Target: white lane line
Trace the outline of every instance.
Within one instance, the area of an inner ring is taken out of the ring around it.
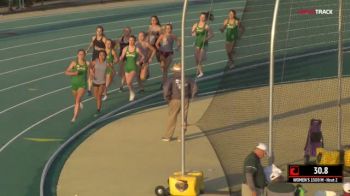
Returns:
[[[1,89],[0,88],[0,92],[6,91],[14,88],[28,84],[39,81],[45,79],[60,75],[64,74],[62,73],[64,72],[59,72],[57,73],[56,73],[42,77],[22,83],[11,86]]]
[[[0,20],[0,24],[6,23],[21,22],[28,21],[28,19],[32,19],[31,20],[45,17],[46,18],[60,17],[66,15],[65,13],[46,13],[46,15],[42,14],[43,15],[34,16],[30,16],[23,18],[11,19],[7,21],[1,21],[1,17]],[[119,6],[110,8],[102,8],[102,11],[101,9],[89,10],[90,13],[94,13],[95,14],[100,11],[108,12],[117,11],[121,9],[128,8],[130,8],[130,5],[121,5],[123,6]],[[82,14],[86,13],[86,11],[82,9],[79,11],[69,11],[68,14]],[[139,4],[134,5],[137,6],[150,6],[152,5]],[[63,19],[60,21],[64,21]],[[177,2],[172,2],[175,3]],[[156,4],[151,4],[154,5]],[[75,16],[78,17],[80,16]]]
[[[0,114],[0,115],[13,109],[23,105],[25,104],[33,101],[39,99],[48,95],[50,95],[63,90],[70,88],[70,86],[67,86],[62,88],[46,93],[41,95],[30,99],[22,102],[18,104],[12,106],[1,111]]]
[[[31,56],[36,55],[53,52],[60,50],[77,47],[79,46],[83,46],[88,45],[85,43],[80,43],[82,44],[78,44],[64,47],[60,48],[53,49],[39,52],[33,53],[28,54],[14,57],[0,60],[0,62],[2,62],[16,59]],[[270,33],[264,33],[262,34],[257,34],[249,36],[243,36],[242,39],[245,39],[249,37],[254,37],[263,35],[267,35]],[[300,30],[311,29],[315,27],[305,27],[307,28],[302,28],[287,30],[288,31],[296,31]],[[212,26],[221,25],[221,23],[213,23]],[[145,27],[145,25],[140,26],[134,27],[135,28],[141,27]],[[224,17],[227,15],[219,15],[221,16],[216,16],[219,17]],[[175,28],[174,31],[176,31],[180,30],[179,28]],[[333,26],[331,25],[322,25],[326,27],[329,26]],[[260,28],[260,26],[257,26],[253,28]],[[189,38],[193,36],[191,36],[186,36],[186,38]],[[191,29],[191,27],[187,27],[186,29]],[[319,28],[322,26],[319,26],[315,28]],[[0,77],[2,74],[3,73],[0,73]],[[198,19],[194,19],[192,20],[196,20]],[[10,72],[7,73],[11,73],[11,70]],[[316,19],[319,20],[319,19],[320,18]],[[190,19],[189,21],[191,21]],[[313,21],[315,21],[314,19]],[[262,26],[264,26],[263,24]]]
[[[59,114],[64,112],[69,109],[74,107],[74,105],[71,105],[56,112],[38,121],[22,131],[15,136],[11,139],[5,144],[0,148],[0,153],[2,152],[12,143],[19,137],[26,133],[27,132],[31,129],[40,124],[46,121]],[[227,61],[225,60],[223,61],[218,61],[214,63],[208,64],[204,67],[208,67],[217,64],[222,63]],[[84,103],[93,99],[92,97],[84,100],[83,101]],[[186,69],[186,71],[196,69],[196,67],[191,67],[193,68]],[[159,78],[162,76],[156,76],[158,77],[151,78],[148,80],[153,80],[157,78]],[[108,92],[111,93],[115,91],[117,91],[120,89],[115,89]]]
[[[34,53],[24,54],[26,55],[20,55],[18,56],[5,59],[1,59],[0,62],[2,62],[17,59],[25,57],[37,55],[42,54],[53,52],[66,49],[72,48],[80,46],[88,46],[89,43],[87,42],[83,42],[85,43],[81,43],[69,46],[58,48],[42,51]],[[134,27],[132,28],[135,29],[141,27],[146,27],[149,25],[143,25]],[[174,31],[176,31],[180,30],[180,28],[175,28]],[[190,21],[195,21],[199,19],[193,19],[191,20],[187,20]],[[217,16],[220,17],[225,17],[228,15],[223,15],[221,16]],[[186,27],[186,29],[190,29],[193,27]],[[191,36],[185,36],[188,37],[193,37]],[[220,23],[215,23],[218,24]]]
[[[0,92],[1,92],[15,88],[21,86],[35,82],[62,74],[62,72],[60,72],[47,76],[39,78],[26,82],[18,84],[8,87],[1,89],[0,88]],[[322,36],[338,33],[336,32],[333,32],[329,33],[322,33],[314,35],[302,36],[288,39],[291,40],[302,38],[308,38],[317,36],[322,35]],[[254,47],[262,45],[266,45],[270,43],[268,42],[263,42],[258,44],[254,44],[243,46],[236,47],[239,48],[247,48]],[[314,44],[302,45],[303,48],[311,46],[320,45],[334,42],[336,41],[329,41],[327,42],[321,42]],[[251,55],[243,56],[236,59],[242,59],[254,56],[257,56],[262,54],[266,54],[268,52],[264,52],[262,53],[258,53]],[[290,48],[275,50],[278,52],[286,50],[290,50],[298,48],[300,48],[299,46],[297,47],[290,47]],[[216,40],[209,43],[217,43],[224,42],[224,40]],[[149,65],[152,66],[157,65],[156,63],[153,63]],[[185,58],[192,57],[194,56],[192,55],[188,56],[185,56]],[[286,41],[284,40],[279,40],[277,43]],[[187,45],[186,48],[188,47],[192,47],[194,45]],[[174,60],[179,60],[179,58],[175,58]],[[345,41],[350,39],[344,39]],[[214,53],[216,51],[215,49]]]
[[[26,19],[36,19],[42,17],[59,17],[63,15],[61,14],[55,14],[51,15],[47,15],[39,16],[27,17]],[[123,6],[121,7],[117,7],[110,9],[105,9],[102,11],[111,12],[120,9],[126,8],[129,6]],[[9,21],[0,21],[0,24],[7,23],[11,23],[20,21],[24,21],[25,19],[15,19],[8,22]],[[262,5],[258,5],[251,8],[254,8],[266,6],[271,6],[275,4],[264,4]],[[241,3],[246,1],[235,1],[233,2],[223,2],[220,4],[231,3],[229,4],[237,3]],[[80,11],[76,12],[70,12],[70,14],[80,14],[83,12],[79,12]],[[336,5],[338,4],[325,4],[321,6],[325,6]],[[279,5],[286,5],[290,3],[288,3],[282,3]],[[220,3],[215,3],[215,6],[219,6]],[[87,19],[92,17],[84,17],[86,18],[81,18],[83,19]],[[90,12],[96,13],[96,10],[94,10]],[[113,16],[111,15],[105,15],[108,16]],[[201,5],[205,5],[207,4],[203,4]],[[140,6],[142,5],[138,5],[136,6]],[[308,6],[312,6],[314,5],[310,5]],[[102,17],[104,16],[100,16],[98,17]],[[63,20],[60,22],[64,22]],[[302,5],[305,6],[307,5]],[[307,1],[306,3],[308,3]],[[67,19],[66,21],[68,21]]]
[[[28,43],[24,44],[21,44],[9,47],[4,48],[0,48],[0,51],[16,48],[33,45],[42,43],[46,43],[55,41],[67,39],[79,37],[88,36],[88,35],[91,36],[95,34],[93,33],[85,33],[87,34],[82,34],[70,36],[63,37],[52,39],[35,42]],[[137,26],[133,26],[132,28],[139,28],[148,27],[148,25],[141,25]],[[111,32],[121,31],[121,29],[116,29],[114,30],[109,30],[105,31],[106,33]],[[178,20],[176,21],[174,21],[173,24],[179,23],[182,21]],[[196,18],[194,19],[186,20],[188,21],[192,21],[199,20]],[[220,16],[215,16],[218,17],[224,17],[228,15],[222,15]],[[140,18],[136,20],[143,19],[144,18]],[[216,9],[219,10],[223,10],[221,9]],[[135,19],[131,19],[129,20],[133,20]],[[178,29],[173,29],[176,30]],[[105,22],[104,24],[106,24]],[[220,24],[222,24],[221,22]],[[225,9],[226,11],[226,8]]]
[[[63,37],[47,40],[42,41],[34,42],[23,44],[18,45],[4,48],[0,48],[0,51],[10,49],[15,48],[32,45],[36,44],[43,43],[51,42],[59,40],[67,39],[84,36],[90,35],[91,36],[95,33],[87,33],[89,34],[84,34],[69,36]],[[139,18],[126,20],[112,22],[102,23],[103,25],[111,23],[124,22],[136,20],[139,21],[140,19],[144,19],[144,16],[143,18]],[[160,17],[175,16],[180,14],[171,14],[173,15],[168,15],[158,16]],[[263,20],[271,18],[272,17],[264,17],[266,18],[252,19],[255,20]],[[251,14],[260,14],[264,12],[270,12],[268,11],[263,11],[259,12],[255,12]],[[108,32],[112,32],[119,31],[119,29],[115,30],[104,31],[107,33]],[[227,8],[223,8],[225,9],[214,9],[214,11],[225,10],[227,10]],[[96,26],[96,24],[92,25],[88,25],[83,27],[92,26]],[[245,7],[237,7],[234,9],[240,9]],[[188,12],[191,13],[195,13],[199,12],[191,11],[193,12]],[[48,32],[59,31],[57,30],[52,30],[54,31],[50,31]],[[142,27],[147,27],[147,25],[143,25]],[[174,23],[181,22],[179,21],[175,21]],[[249,20],[245,20],[245,22],[247,21],[251,21]],[[307,23],[310,20],[306,20]],[[78,28],[76,27],[71,27],[74,28]],[[278,24],[282,24],[284,23],[280,23]],[[217,15],[216,17],[218,17]],[[304,20],[303,22],[305,22]]]
[[[0,73],[0,76],[3,75],[11,73],[18,71],[27,69],[31,68],[48,64],[54,63],[56,62],[65,60],[70,59],[75,57],[76,56],[71,56],[66,58],[60,59],[59,59],[47,62],[33,65],[20,68],[4,72]],[[259,36],[269,35],[271,33],[264,33],[262,34],[256,34],[248,36],[243,36],[242,39],[246,39]],[[308,29],[312,29],[308,27],[309,28],[302,28],[289,30],[292,31],[303,30]],[[322,26],[318,26],[321,27],[326,27],[330,25],[324,25]],[[321,35],[322,34],[317,34],[313,36]],[[296,37],[299,38],[303,38],[303,36],[299,36],[301,37]],[[334,32],[333,33],[329,33],[329,34],[333,34]],[[312,37],[313,35],[309,36]],[[290,38],[293,39],[295,38]],[[308,37],[307,35],[306,37]]]
[[[30,130],[31,129],[45,121],[69,109],[73,107],[75,105],[71,105],[71,106],[65,108],[55,113],[50,115],[39,121],[30,126],[22,131],[10,140],[4,145],[0,148],[0,153],[8,146],[19,137]],[[335,49],[331,49],[331,50],[324,51],[306,54],[301,55],[292,57],[287,57],[287,59],[297,59],[303,57],[315,55],[336,51]],[[268,63],[269,62],[262,62],[264,63],[259,63],[248,66],[243,67],[239,67],[235,69],[234,69],[230,72],[237,72],[264,65]],[[228,60],[221,60],[223,61],[219,61],[205,65],[205,67],[208,67],[219,63],[223,63],[227,61]],[[90,98],[85,100],[82,102],[86,102],[91,100],[94,98]],[[196,67],[191,68],[185,70],[189,71],[188,70],[196,69]],[[154,78],[151,78],[150,80],[161,77],[162,76],[158,76]],[[118,90],[117,89],[109,91],[109,92],[113,92]],[[277,60],[277,62],[279,61],[281,60]]]
[[[18,29],[30,27],[39,26],[50,24],[58,24],[67,22],[71,22],[89,19],[95,19],[99,18],[115,16],[118,17],[114,14],[110,14],[112,15],[107,15],[91,17],[84,17],[77,19],[73,19],[58,21],[42,23],[30,25],[14,27],[8,29]],[[215,3],[214,6],[219,7],[226,4],[236,4],[234,3],[241,4],[245,2],[246,1],[233,1],[231,2],[223,2]],[[275,4],[260,4],[262,5],[258,5],[250,7],[250,8],[254,9],[258,7],[272,6]],[[333,4],[324,4],[321,6],[332,6],[332,5],[336,6],[338,4],[331,3]],[[162,9],[165,10],[170,10],[170,11],[175,9],[178,7],[173,7],[170,9]],[[114,8],[114,9],[106,10],[104,11],[109,11],[113,12],[114,10],[115,9],[121,9],[119,8]],[[279,5],[287,5],[291,3],[289,3],[282,3]],[[200,4],[200,6],[204,6],[208,4]],[[197,13],[194,11],[192,11],[188,13]],[[0,31],[4,30],[8,30],[6,29],[0,29]],[[163,15],[166,16],[173,16],[171,15]],[[131,21],[129,20],[122,20],[125,21]],[[297,9],[302,9],[300,8],[294,8]],[[3,23],[5,22],[0,22],[0,24]],[[139,7],[140,7],[140,5],[136,5]],[[181,6],[177,8],[182,8]],[[309,5],[310,6],[315,6],[313,5]],[[303,6],[307,6],[307,5],[303,5]],[[47,17],[51,17],[53,16],[49,16]],[[280,8],[283,9],[283,8],[284,7]]]
[[[25,57],[39,55],[39,54],[43,54],[57,51],[67,49],[76,47],[80,46],[87,45],[86,43],[84,44],[79,44],[68,46],[65,47],[52,49],[38,52],[34,53],[24,54],[26,55],[20,55],[13,57],[5,59],[1,59],[0,62],[3,62],[11,60],[18,59]]]
[[[62,58],[64,59],[59,59],[43,63],[33,65],[20,68],[4,72],[0,73],[0,76],[3,75],[18,71],[23,70],[30,68],[35,67],[52,63],[68,59],[76,57],[74,56],[70,56],[72,57]],[[269,35],[271,33],[264,33],[262,34],[256,34],[248,36],[243,36],[242,39],[245,39],[253,37],[261,36],[265,35]],[[304,30],[313,28],[315,27],[305,27],[307,28],[302,28],[287,30],[289,31],[293,31]],[[323,27],[327,27],[331,25],[323,25],[322,26],[318,26],[315,28]],[[253,27],[252,29],[262,27],[260,26],[255,26],[257,27]],[[219,23],[217,23],[212,24],[215,25]],[[321,19],[316,19],[319,20]],[[347,24],[349,23],[344,23]],[[265,26],[267,25],[262,25]],[[176,28],[175,30],[177,30]],[[248,27],[247,28],[248,30]]]
[[[101,18],[114,16],[117,17],[121,15],[111,14],[109,15],[97,16],[74,19],[71,19],[63,21],[58,21],[42,23],[29,25],[26,25],[15,27],[4,29],[0,29],[0,31],[8,31],[17,29],[21,29],[31,27],[43,26],[47,25],[56,24],[60,24],[68,22],[74,22],[89,19],[96,19]],[[245,1],[235,1],[233,2],[228,2],[218,3],[221,5],[239,3],[239,4]],[[180,5],[179,7],[175,7],[165,8],[161,10],[164,11],[168,11],[166,10],[172,11],[177,8],[182,8]],[[140,18],[142,17],[135,19],[130,19],[119,21],[122,22],[126,22],[138,20],[143,19],[146,17]],[[158,17],[169,17],[173,16],[180,15],[180,12],[176,14],[161,15]],[[187,12],[190,14],[194,13],[198,14],[200,10],[195,10],[197,11],[193,11]],[[145,11],[148,9],[146,8],[147,9],[136,10],[139,11]],[[207,4],[202,4],[203,6]],[[112,10],[111,10],[112,12],[114,11]],[[124,15],[127,13],[123,14]]]
[[[60,59],[55,60],[42,63],[32,65],[19,68],[4,72],[0,73],[0,76],[3,75],[15,72],[22,70],[28,69],[31,68],[40,66],[50,64],[61,61],[71,59],[77,57],[75,56],[71,56],[69,57],[68,57]]]
[[[21,47],[26,46],[28,46],[40,43],[45,43],[59,40],[68,39],[76,37],[78,37],[90,35],[94,35],[94,33],[88,33],[84,34],[69,36],[52,39],[41,41],[27,43],[25,44],[21,44],[4,48],[0,48],[0,51],[5,50]],[[142,19],[145,19],[145,17],[142,18],[132,19],[120,21],[115,21],[111,22],[101,23],[101,25],[105,25],[107,24],[114,23],[119,24],[119,22],[133,21],[134,20],[138,21]],[[49,33],[58,31],[62,31],[63,30],[61,29],[57,30],[53,30],[47,31],[44,33]],[[119,31],[122,29],[115,29],[117,30],[113,30],[105,31],[106,33],[111,32]],[[69,27],[69,28],[62,29],[65,30],[80,28],[81,27]],[[84,28],[91,26],[97,26],[97,24],[92,24],[94,25],[89,25],[81,26]],[[173,14],[171,15],[163,15],[166,16],[180,16],[180,14]],[[227,8],[223,8],[225,9],[216,9],[216,11],[221,10],[227,10]],[[143,25],[141,26],[137,26],[140,27],[148,27],[148,25]],[[199,11],[194,11],[192,12],[198,14]],[[174,23],[178,23],[182,21],[175,21],[177,22],[172,22]],[[193,20],[199,20],[197,19],[199,18],[195,19]],[[227,15],[228,14],[224,15],[227,16]],[[161,16],[160,16],[158,17],[163,17]]]
[[[5,109],[1,111],[0,110],[0,115],[5,113],[18,107],[28,103],[44,97],[60,91],[62,91],[70,88],[72,86],[67,86],[62,88],[61,88],[44,94],[30,99],[17,104]],[[224,49],[221,50],[217,50],[209,52],[208,53],[224,52]],[[189,58],[195,56],[193,55],[189,55],[184,58]],[[173,60],[178,60],[181,58],[176,58]],[[152,65],[157,65],[157,63],[153,63]],[[155,78],[157,78],[156,76]]]
[[[0,115],[8,111],[20,106],[24,104],[35,100],[51,94],[68,88],[71,86],[66,86],[66,87],[50,92],[43,95],[38,96],[24,102],[22,102],[4,110],[0,112]],[[302,55],[297,56],[298,58],[310,56],[331,52],[336,49],[329,49],[331,50],[326,50],[309,53]],[[264,55],[262,54],[267,54],[270,52],[261,52],[263,53],[258,53],[250,55],[248,55],[237,58],[235,59],[243,59],[255,56]],[[212,53],[223,52],[226,50],[224,49],[220,49],[222,50],[216,50],[208,52],[208,54]],[[317,44],[311,44],[307,46],[321,45],[320,44],[320,43],[315,43]],[[195,56],[193,55],[187,55],[189,56],[185,56],[185,58],[189,58]],[[276,50],[276,52],[284,51],[286,49],[278,49],[280,50]],[[293,57],[288,57],[285,59],[293,59]],[[344,47],[345,50],[350,48],[350,46],[348,47]],[[177,60],[181,59],[179,58],[175,58],[174,61]],[[153,63],[152,66],[155,65],[157,65],[157,63]],[[293,49],[298,47],[293,47],[289,49]],[[223,60],[223,62],[226,62],[228,60]]]

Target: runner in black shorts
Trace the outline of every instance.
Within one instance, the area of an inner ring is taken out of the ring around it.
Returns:
[[[92,57],[92,61],[93,61],[98,58],[98,55],[99,51],[104,51],[105,49],[105,44],[107,40],[107,39],[104,34],[104,28],[101,26],[97,26],[96,29],[96,35],[92,37],[92,41],[91,41],[89,46],[86,51],[86,55],[88,53],[91,48],[93,48]],[[92,80],[89,76],[88,81],[88,93],[91,97]]]
[[[140,62],[140,67],[138,81],[140,89],[140,93],[144,91],[144,87],[143,82],[145,80],[149,77],[149,65],[152,61],[153,57],[155,56],[156,50],[150,43],[145,40],[145,34],[144,32],[140,32],[138,35],[138,41],[136,42],[136,46],[143,55],[144,57],[145,58],[143,62]]]
[[[161,87],[162,90],[162,85],[166,82],[168,74],[168,68],[172,61],[173,53],[174,55],[173,48],[174,42],[177,42],[177,48],[179,48],[181,43],[180,42],[180,41],[174,33],[173,35],[173,28],[172,24],[166,24],[165,27],[164,31],[160,36],[156,43],[156,46],[160,53],[160,64],[163,75]]]
[[[152,15],[151,20],[148,30],[147,35],[147,39],[150,44],[155,48],[156,48],[156,56],[159,63],[160,61],[160,56],[159,52],[156,47],[156,41],[157,41],[159,37],[162,32],[162,28],[160,24],[159,20],[157,16],[153,16]]]

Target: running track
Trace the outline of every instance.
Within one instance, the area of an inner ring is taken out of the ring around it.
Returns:
[[[63,74],[64,69],[75,56],[77,49],[86,48],[97,25],[102,24],[105,28],[107,36],[116,39],[121,33],[121,29],[125,26],[131,26],[135,33],[146,29],[150,15],[157,14],[163,24],[170,21],[174,24],[175,33],[179,35],[181,4],[175,3],[148,7],[143,5],[136,13],[134,8],[129,8],[106,10],[98,12],[65,14],[54,16],[38,17],[1,23],[0,28],[0,129],[1,133],[0,140],[0,194],[8,196],[39,195],[39,186],[42,170],[50,155],[66,140],[72,135],[94,119],[95,101],[86,95],[84,103],[85,107],[76,123],[71,125],[72,107],[73,100],[70,89],[70,79]],[[291,68],[286,67],[285,73],[285,81],[309,79],[334,76],[337,66],[332,63],[336,54],[325,50],[331,50],[336,42],[336,32],[337,26],[329,21],[336,21],[336,16],[302,18],[293,14],[294,19],[292,23],[287,20],[292,16],[282,8],[280,14],[280,29],[289,27],[290,37],[279,37],[277,47],[277,55],[282,58],[286,50],[279,49],[288,40],[288,56],[307,54],[313,52],[321,54],[315,58],[304,60],[291,60],[295,66]],[[237,60],[238,68],[233,80],[227,87],[239,87],[243,85],[265,84],[268,78],[266,61],[268,56],[270,23],[273,6],[268,3],[254,7],[249,16],[255,15],[252,19],[246,18],[245,25],[247,31],[241,41],[241,46],[237,48]],[[223,46],[223,36],[217,31],[227,14],[228,8],[235,8],[241,16],[246,1],[221,1],[214,4],[215,20],[212,25],[216,36],[210,43],[206,73],[213,74],[224,70],[226,57]],[[128,92],[119,92],[115,89],[119,84],[119,77],[112,86],[108,101],[104,102],[103,111],[105,113],[128,103]],[[159,90],[160,72],[158,63],[153,63],[151,67],[151,78],[146,84],[147,92],[139,97],[149,95]],[[189,33],[192,23],[198,19],[198,12],[205,10],[209,10],[209,1],[204,4],[192,4],[189,9],[187,29]],[[195,74],[192,45],[193,39],[188,34],[186,41],[186,54],[187,70],[188,74]],[[217,89],[218,80],[214,80],[200,84],[201,93]],[[348,25],[345,25],[345,39],[348,43],[350,39]],[[313,72],[314,68],[308,65],[316,63],[323,68]],[[322,1],[324,6],[336,9],[336,5]],[[279,77],[282,64],[277,63],[276,77]],[[345,65],[349,65],[349,53],[345,53]],[[48,139],[43,142],[28,140],[28,138]],[[345,19],[346,24],[350,23],[349,14]],[[345,66],[345,73],[349,74],[350,69]],[[314,42],[308,43],[311,38]],[[306,33],[309,29],[312,33]],[[324,54],[318,51],[326,51]]]

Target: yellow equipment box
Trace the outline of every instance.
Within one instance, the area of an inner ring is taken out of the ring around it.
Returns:
[[[169,178],[169,183],[170,195],[175,196],[196,196],[200,194],[202,192],[204,192],[204,181],[203,172],[193,171],[191,172],[186,172],[185,176],[181,175],[181,172],[176,172],[171,176]]]
[[[350,167],[350,150],[348,149],[349,150],[345,150],[344,155],[344,166],[346,167]]]
[[[339,165],[340,163],[340,152],[338,151],[330,151],[326,150],[323,148],[318,148],[316,149],[317,157],[317,164],[320,165]]]

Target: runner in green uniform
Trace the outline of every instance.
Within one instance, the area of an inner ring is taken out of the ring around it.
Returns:
[[[199,78],[203,76],[203,67],[202,63],[206,58],[206,53],[208,45],[208,41],[212,38],[214,37],[213,31],[212,30],[207,22],[209,21],[207,20],[213,20],[213,16],[211,13],[207,12],[202,12],[200,16],[200,18],[199,22],[194,24],[192,28],[192,36],[196,36],[195,43],[195,54],[194,54],[197,67],[197,77]]]
[[[116,47],[117,47],[119,51],[119,53],[120,57],[122,53],[124,48],[129,45],[129,43],[128,41],[131,35],[132,31],[133,30],[129,27],[125,27],[121,36],[116,41]],[[119,72],[118,70],[119,75],[121,78],[121,84],[119,88],[121,92],[122,90],[123,92],[123,88],[126,82],[125,79],[125,74],[124,70],[125,62],[124,60],[119,62]]]
[[[129,45],[123,49],[122,54],[120,57],[121,62],[125,59],[124,69],[125,73],[126,82],[129,89],[130,96],[129,97],[129,101],[134,101],[135,97],[135,93],[132,84],[134,78],[137,74],[140,63],[138,62],[143,62],[144,60],[144,56],[135,45],[136,37],[132,35],[129,39]]]
[[[108,88],[112,82],[114,77],[116,74],[116,72],[113,65],[117,63],[118,63],[118,57],[116,51],[113,49],[112,44],[112,40],[108,39],[106,42],[106,62],[111,65],[108,68],[107,66],[106,75],[106,86],[103,98],[102,99],[103,101],[107,100],[107,94]]]
[[[230,10],[228,16],[228,18],[224,20],[224,23],[222,27],[220,30],[223,34],[226,29],[226,41],[225,46],[228,58],[227,66],[229,66],[229,68],[233,68],[234,67],[233,58],[234,53],[234,49],[236,42],[239,37],[239,34],[241,34],[243,30],[242,26],[239,19],[237,18],[236,17],[236,11],[234,10]]]
[[[77,60],[71,62],[70,64],[65,71],[65,75],[71,76],[72,77],[71,82],[73,95],[75,100],[74,113],[73,117],[71,121],[71,122],[75,122],[77,117],[79,113],[79,109],[83,109],[83,105],[81,102],[81,98],[84,96],[86,87],[87,87],[87,77],[89,62],[85,61],[86,53],[84,49],[80,49],[77,56]]]

